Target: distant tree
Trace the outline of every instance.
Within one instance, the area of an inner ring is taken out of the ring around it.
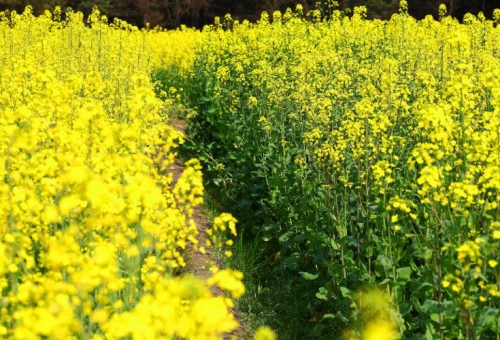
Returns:
[[[32,6],[34,14],[37,15],[41,13],[45,10],[53,10],[57,6],[63,7],[69,2],[64,0],[45,0],[41,1],[21,0],[0,0],[0,10],[15,10],[18,12],[23,12],[27,5]]]
[[[124,0],[123,3],[130,5],[134,8],[137,16],[141,18],[141,24],[144,26],[149,23],[152,27],[160,23],[164,17],[162,10],[165,1],[159,0]]]
[[[303,7],[306,14],[308,10],[315,8],[317,3],[324,4],[332,0],[0,0],[0,12],[7,9],[22,12],[27,5],[32,5],[34,14],[38,15],[47,9],[52,11],[55,6],[60,6],[64,10],[68,7],[72,7],[74,11],[81,11],[86,15],[90,14],[93,6],[97,5],[100,11],[111,18],[118,17],[123,19],[134,25],[143,26],[149,22],[150,26],[159,25],[170,28],[177,27],[182,24],[201,28],[205,24],[213,23],[214,17],[218,16],[222,17],[229,12],[236,19],[254,21],[258,19],[263,11],[272,12],[276,10],[284,11],[288,7],[294,9],[299,2]],[[468,12],[475,14],[481,11],[490,19],[494,8],[500,7],[500,0],[408,0],[409,6],[409,13],[419,20],[429,14],[437,17],[439,5],[445,4],[450,15],[462,19],[464,14]],[[339,8],[343,9],[352,8],[356,6],[367,6],[369,18],[389,19],[398,10],[399,0],[338,0]]]
[[[261,11],[266,11],[271,12],[277,10],[285,11],[288,8],[295,9],[295,8],[299,3],[304,8],[304,12],[307,13],[311,7],[310,8],[310,3],[306,0],[265,0],[261,2],[262,4]]]
[[[23,10],[29,3],[29,1],[25,0],[0,0],[0,10],[11,10],[9,11],[15,10],[19,12]]]
[[[206,15],[212,0],[164,0],[163,11],[165,20],[169,23],[170,26],[178,27],[181,23],[187,24],[191,26],[199,26],[200,22],[200,18]]]
[[[455,16],[461,18],[466,13],[472,13],[476,14],[480,11],[487,13],[493,10],[493,5],[496,1],[496,6],[500,6],[500,4],[498,1],[476,0],[426,0],[426,4],[435,11],[437,11],[440,4],[446,4],[449,15]]]
[[[21,5],[24,1],[20,0],[0,0],[0,6],[5,7],[13,6],[17,6]]]
[[[33,6],[35,13],[40,13],[46,10],[53,11],[57,5],[63,9],[69,6],[70,4],[70,0],[45,0],[43,1],[39,1],[37,2],[33,1],[29,4],[33,3]]]
[[[399,0],[350,0],[342,2],[342,8],[351,8],[358,6],[363,6],[367,7],[368,11],[368,18],[376,18],[385,19],[390,18],[391,14],[397,13],[399,5]]]
[[[441,4],[445,4],[447,6],[447,10],[451,13],[453,13],[453,9],[454,10],[457,3],[457,0],[426,0],[426,4],[434,10],[434,11],[438,11],[438,9]]]
[[[106,15],[112,13],[114,8],[116,4],[110,0],[74,0],[70,2],[70,6],[74,9],[82,12],[87,15],[91,13],[94,6],[97,6],[100,12]]]

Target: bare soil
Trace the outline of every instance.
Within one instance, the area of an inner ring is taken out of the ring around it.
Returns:
[[[215,257],[210,248],[207,250],[205,254],[195,250],[191,247],[187,247],[185,251],[186,266],[181,273],[186,274],[191,274],[202,279],[207,279],[211,274],[209,270],[210,263],[215,262]],[[203,211],[202,205],[194,208],[193,218],[196,224],[198,231],[198,237],[197,235],[198,244],[202,245],[206,244],[207,236],[206,230],[210,228],[208,216]],[[224,339],[230,339],[235,337],[239,339],[247,338],[247,334],[238,316],[238,310],[231,310],[239,323],[239,327],[225,337]],[[184,170],[183,162],[177,158],[173,164],[167,170],[173,174],[173,184],[175,184]],[[170,124],[175,128],[185,134],[186,126],[186,121],[175,118],[171,118]],[[217,287],[212,287],[211,290],[213,295],[218,296],[224,293]]]

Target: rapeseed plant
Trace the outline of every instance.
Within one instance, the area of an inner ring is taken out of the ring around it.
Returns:
[[[176,277],[178,269],[186,265],[183,250],[190,246],[198,250],[197,229],[193,219],[193,208],[202,203],[204,190],[200,163],[194,159],[186,162],[184,171],[175,184],[168,169],[176,157],[176,149],[183,141],[183,135],[168,125],[167,111],[178,99],[175,88],[169,92],[165,102],[157,98],[151,76],[155,68],[175,67],[180,77],[188,77],[192,69],[194,52],[190,47],[201,34],[187,29],[169,32],[158,30],[140,30],[117,19],[110,25],[96,8],[85,22],[82,13],[66,12],[66,19],[62,21],[60,8],[35,18],[28,6],[23,14],[0,12],[0,174],[3,179],[0,189],[3,199],[0,205],[0,336],[13,339],[155,339],[160,338],[215,339],[235,329],[238,324],[229,309],[234,305],[229,297],[213,295],[208,287],[217,286],[234,298],[240,297],[245,290],[240,272],[222,269],[204,281],[193,277]],[[235,236],[235,220],[230,214],[222,214],[209,232],[216,247],[220,242],[220,234],[227,229]]]
[[[277,267],[296,274],[298,282],[305,276],[319,293],[308,295],[312,301],[318,297],[332,304],[322,326],[343,329],[347,318],[358,318],[348,302],[339,307],[339,299],[362,284],[378,284],[387,290],[395,307],[391,313],[395,333],[402,337],[453,338],[476,339],[499,336],[498,265],[500,163],[500,83],[496,75],[500,72],[498,10],[490,21],[482,15],[467,15],[462,23],[448,16],[446,6],[439,6],[439,21],[429,16],[419,22],[408,14],[408,3],[401,0],[400,11],[387,21],[366,20],[366,8],[356,8],[351,16],[337,10],[333,3],[327,18],[317,8],[304,17],[301,8],[284,13],[264,14],[256,24],[243,24],[226,31],[216,24],[204,29],[204,42],[194,63],[193,90],[201,111],[190,124],[190,134],[200,139],[195,146],[233,177],[221,196],[228,198],[227,206],[236,206],[235,214],[246,207],[258,208],[259,227],[255,234],[277,242],[272,254],[281,253]],[[210,174],[216,189],[221,171]],[[204,84],[202,92],[194,85]]]

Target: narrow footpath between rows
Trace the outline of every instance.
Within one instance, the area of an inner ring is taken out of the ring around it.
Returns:
[[[185,273],[189,273],[204,280],[206,280],[210,275],[208,262],[216,261],[211,249],[207,249],[205,254],[195,250],[191,247],[187,247],[185,256],[186,262],[186,268],[182,271]],[[209,229],[209,218],[203,211],[203,205],[199,205],[193,209],[193,218],[196,224],[198,231],[198,237],[197,235],[198,244],[205,244],[207,239],[207,229]],[[249,338],[249,332],[244,328],[238,315],[238,311],[233,309],[232,311],[239,324],[239,327],[230,333],[226,335],[224,339],[234,339],[235,336],[238,339],[245,339]],[[176,158],[173,164],[167,170],[173,174],[173,186],[175,184],[184,170],[183,160]],[[185,135],[186,125],[186,121],[175,118],[171,118],[170,125]],[[212,294],[217,296],[223,293],[218,287],[211,287]]]

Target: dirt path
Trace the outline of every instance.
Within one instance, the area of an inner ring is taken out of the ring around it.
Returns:
[[[205,254],[195,251],[189,246],[186,250],[186,268],[182,271],[185,273],[189,273],[206,280],[210,275],[209,267],[207,264],[215,260],[214,256],[211,249],[207,249]],[[203,207],[200,205],[194,208],[193,217],[198,230],[198,237],[197,235],[198,244],[205,244],[207,239],[206,230],[210,228],[208,216],[203,211]],[[224,339],[231,339],[235,336],[239,339],[247,338],[246,334],[247,334],[238,316],[238,312],[235,310],[232,311],[240,325],[236,330],[226,335]],[[173,183],[176,183],[184,169],[183,162],[179,159],[175,159],[175,161],[167,170],[173,174]],[[185,135],[186,125],[186,121],[174,118],[169,122],[173,127],[180,131]],[[217,287],[212,287],[212,293],[216,296],[221,295],[222,291]]]
[[[185,272],[191,273],[196,276],[204,279],[209,277],[210,273],[206,264],[214,257],[208,249],[205,255],[190,248],[187,251],[186,257],[187,267],[185,268]],[[197,238],[200,245],[206,244],[206,231],[209,227],[209,223],[208,216],[205,215],[201,206],[200,205],[194,208],[193,218],[198,229],[198,236]],[[184,169],[183,163],[180,159],[176,158],[173,164],[167,170],[173,174],[173,180],[174,186]],[[172,119],[170,123],[173,127],[185,134],[186,122],[178,119]]]

